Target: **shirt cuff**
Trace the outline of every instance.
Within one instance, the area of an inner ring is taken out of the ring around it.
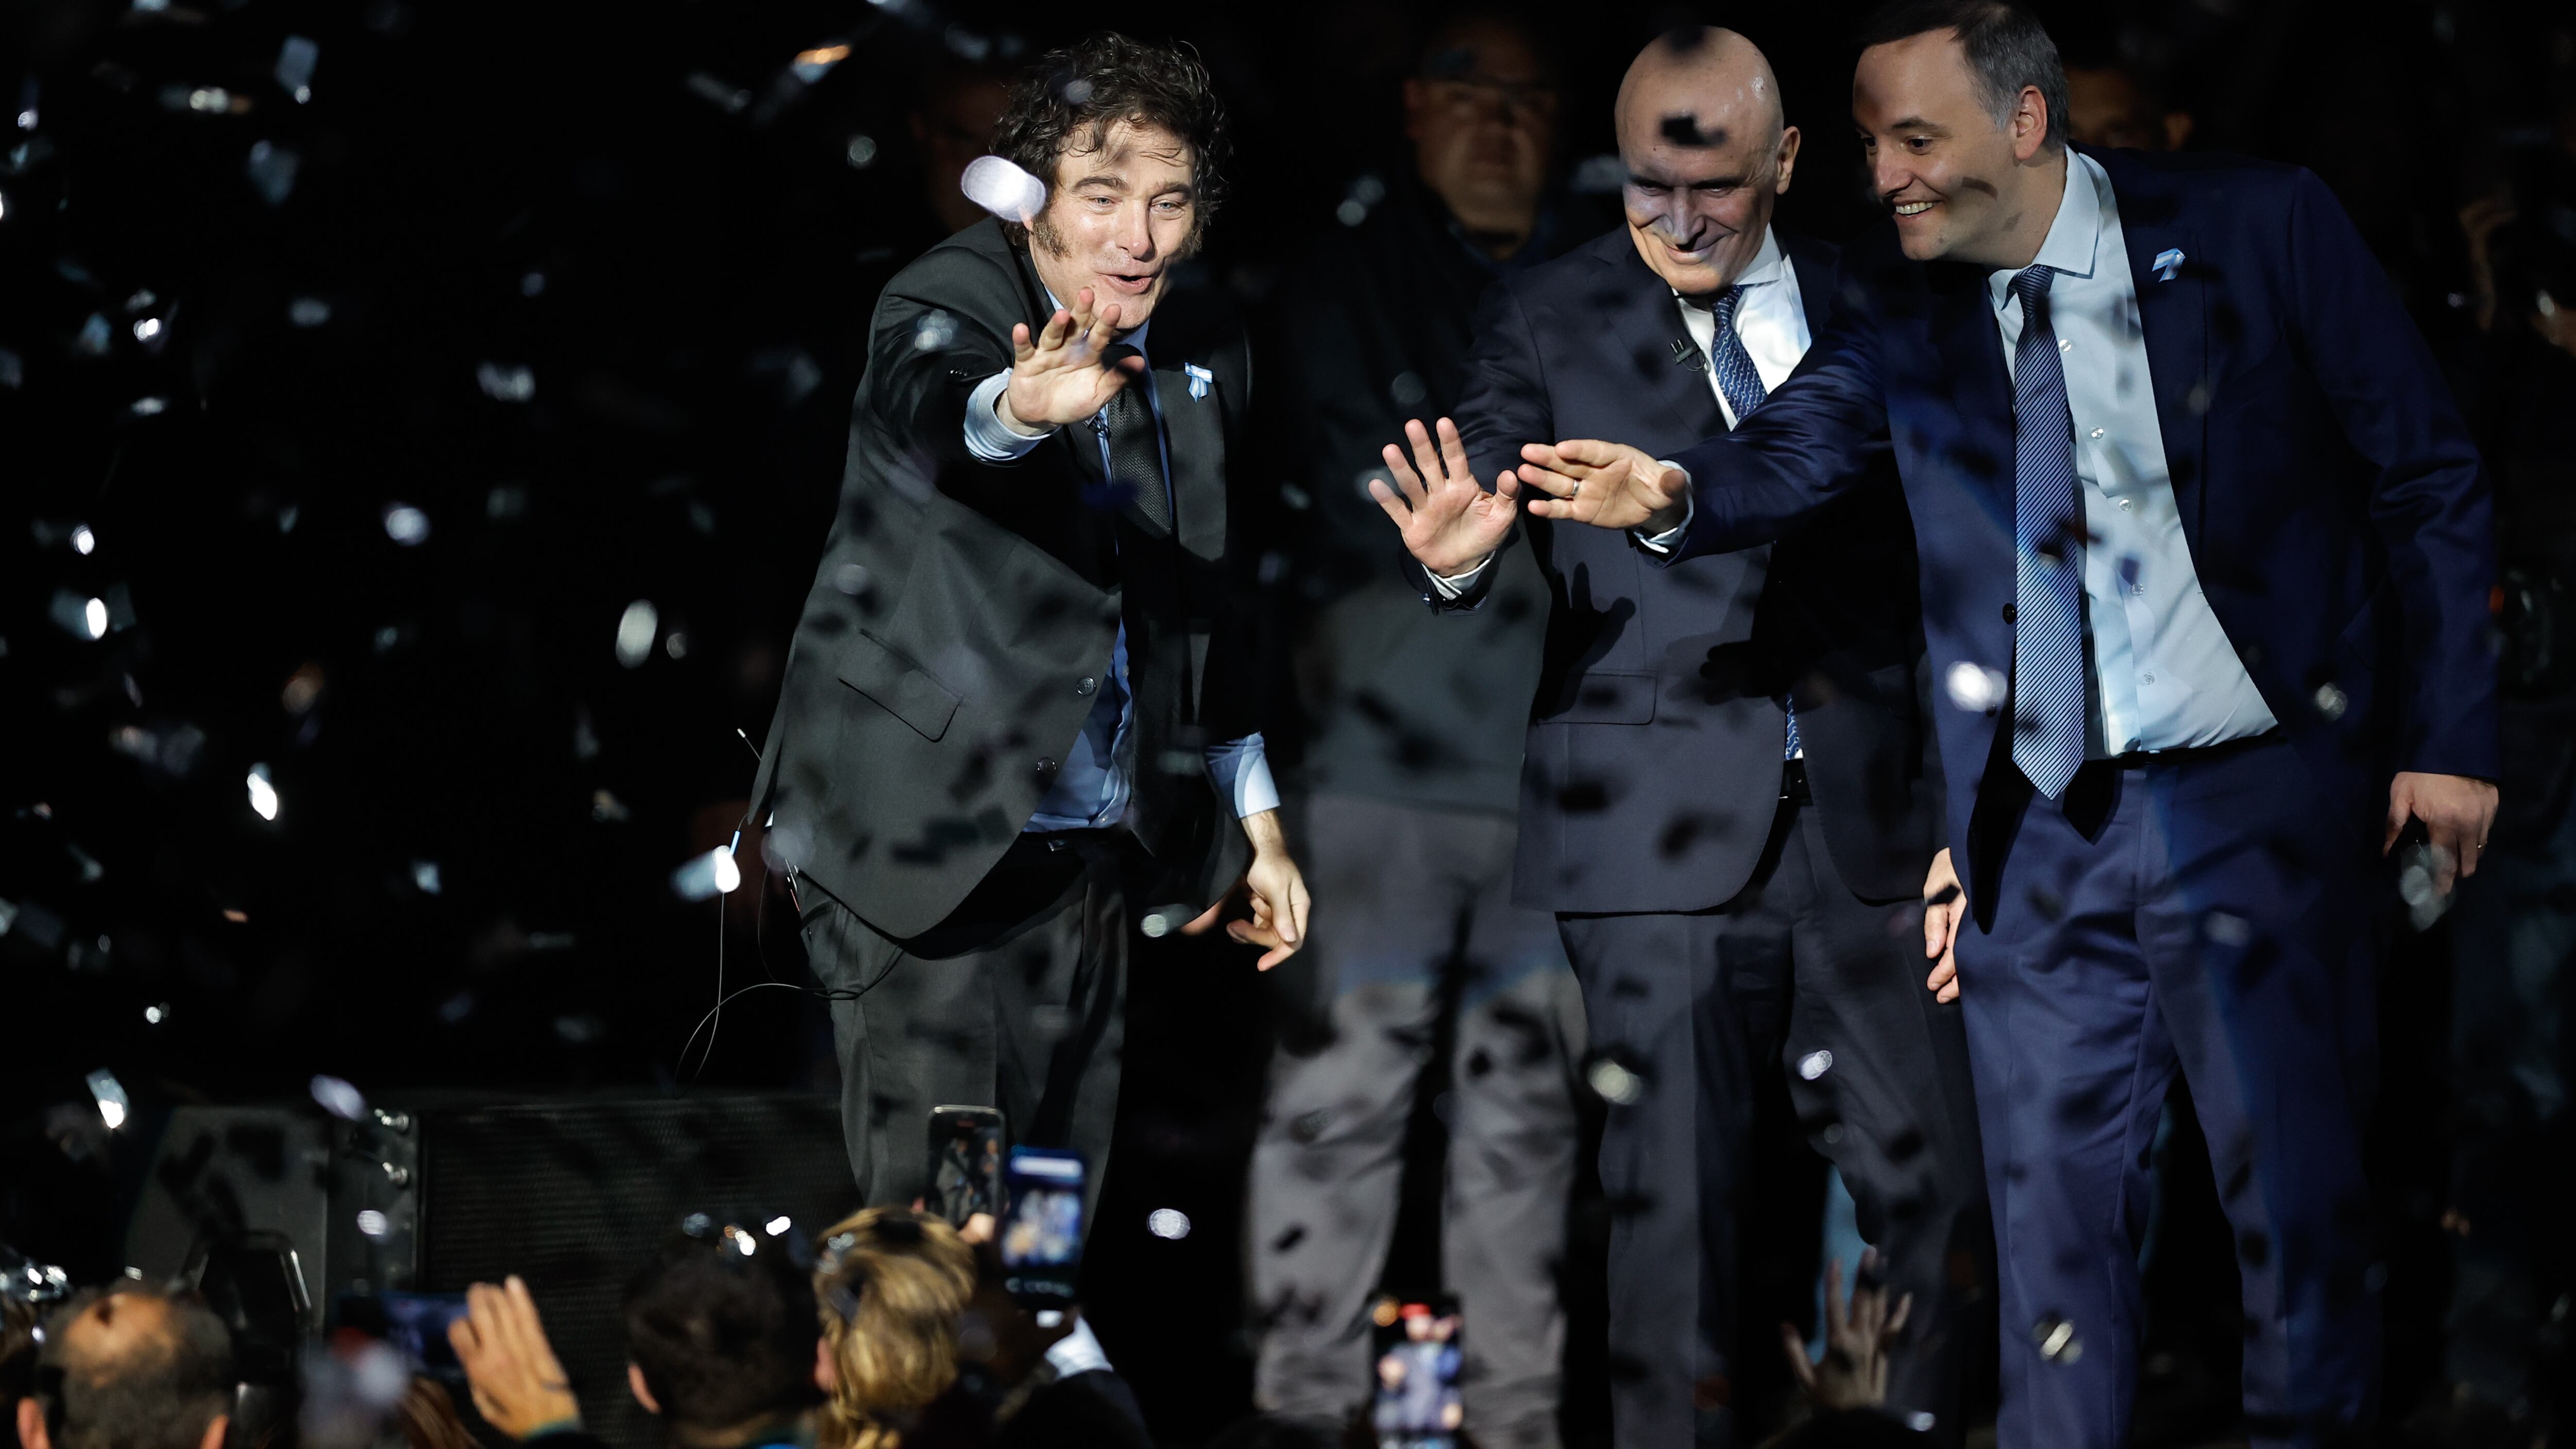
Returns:
[[[1069,1332],[1046,1350],[1045,1359],[1055,1370],[1059,1380],[1094,1371],[1113,1371],[1110,1362],[1086,1320],[1077,1315]]]
[[[999,416],[998,404],[1011,376],[1007,368],[984,379],[970,394],[964,418],[963,436],[970,453],[985,462],[999,463],[1018,461],[1054,432],[1053,428],[1034,435],[1019,432]]]
[[[1657,554],[1668,554],[1682,542],[1695,515],[1695,494],[1685,491],[1685,513],[1682,522],[1666,531],[1650,536],[1638,530],[1631,530],[1631,536],[1641,546]],[[1669,460],[1657,460],[1661,466],[1684,472],[1687,489],[1689,475]]]
[[[1278,808],[1281,799],[1266,759],[1266,745],[1262,733],[1255,732],[1244,737],[1206,748],[1205,761],[1211,779],[1219,795],[1231,801],[1237,819]]]
[[[1454,600],[1465,594],[1492,565],[1496,555],[1488,555],[1486,559],[1463,573],[1445,576],[1425,571],[1433,587],[1443,599]]]

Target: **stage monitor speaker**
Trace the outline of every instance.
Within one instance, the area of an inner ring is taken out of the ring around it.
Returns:
[[[690,1212],[751,1226],[785,1216],[808,1236],[857,1207],[834,1098],[795,1093],[511,1103],[421,1097],[379,1101],[356,1123],[293,1107],[178,1108],[170,1115],[128,1231],[126,1261],[148,1278],[175,1277],[216,1257],[264,1246],[289,1265],[290,1292],[269,1297],[273,1313],[293,1312],[304,1335],[328,1331],[343,1295],[397,1291],[448,1293],[517,1273],[528,1282],[593,1433],[628,1449],[659,1449],[661,1434],[627,1392],[620,1306],[626,1281]]]

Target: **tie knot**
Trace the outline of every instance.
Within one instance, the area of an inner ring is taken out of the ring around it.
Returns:
[[[2020,299],[2026,312],[2044,303],[2054,276],[2054,268],[2044,264],[2035,264],[2017,273],[2010,285],[2011,292]]]
[[[1718,328],[1722,331],[1731,327],[1733,318],[1747,288],[1746,284],[1739,283],[1729,287],[1719,294],[1713,306],[1713,311]]]

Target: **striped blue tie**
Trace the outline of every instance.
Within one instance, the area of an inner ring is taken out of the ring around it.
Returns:
[[[1733,323],[1746,287],[1740,284],[1729,287],[1715,303],[1713,360],[1717,382],[1738,424],[1763,403],[1768,393]],[[1795,712],[1784,695],[1783,704],[1787,717],[1783,759],[1795,758],[1802,749]]]
[[[2014,355],[2016,576],[2013,694],[2014,762],[2042,795],[2056,799],[2069,784],[2084,760],[2086,710],[2082,621],[2083,518],[2074,459],[2072,422],[2059,344],[2052,330],[2047,299],[2054,268],[2036,264],[2015,275],[2010,290],[2021,302],[2023,323]]]

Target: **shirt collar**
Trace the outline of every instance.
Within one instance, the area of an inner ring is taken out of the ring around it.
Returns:
[[[1147,350],[1147,336],[1151,324],[1149,320],[1130,331],[1112,338],[1112,344],[1123,344],[1134,348],[1140,356],[1145,356],[1150,366],[1150,356]],[[1049,305],[1048,317],[1056,310],[1070,310],[1050,289],[1041,284]],[[1032,335],[1043,329],[1043,324],[1032,328]]]
[[[2107,175],[2096,161],[2068,148],[2066,181],[2055,217],[2032,264],[2050,266],[2057,274],[2090,278],[2094,273],[2105,208],[2112,204],[2108,195]],[[1993,305],[2000,311],[2009,299],[2011,283],[2021,269],[2005,268],[1990,273],[1989,290]]]
[[[1786,259],[1773,230],[1766,226],[1761,247],[1752,261],[1739,276],[1736,286],[1753,287],[1782,281],[1786,273]],[[1676,298],[1691,306],[1711,309],[1722,292],[1693,297],[1674,291]]]

